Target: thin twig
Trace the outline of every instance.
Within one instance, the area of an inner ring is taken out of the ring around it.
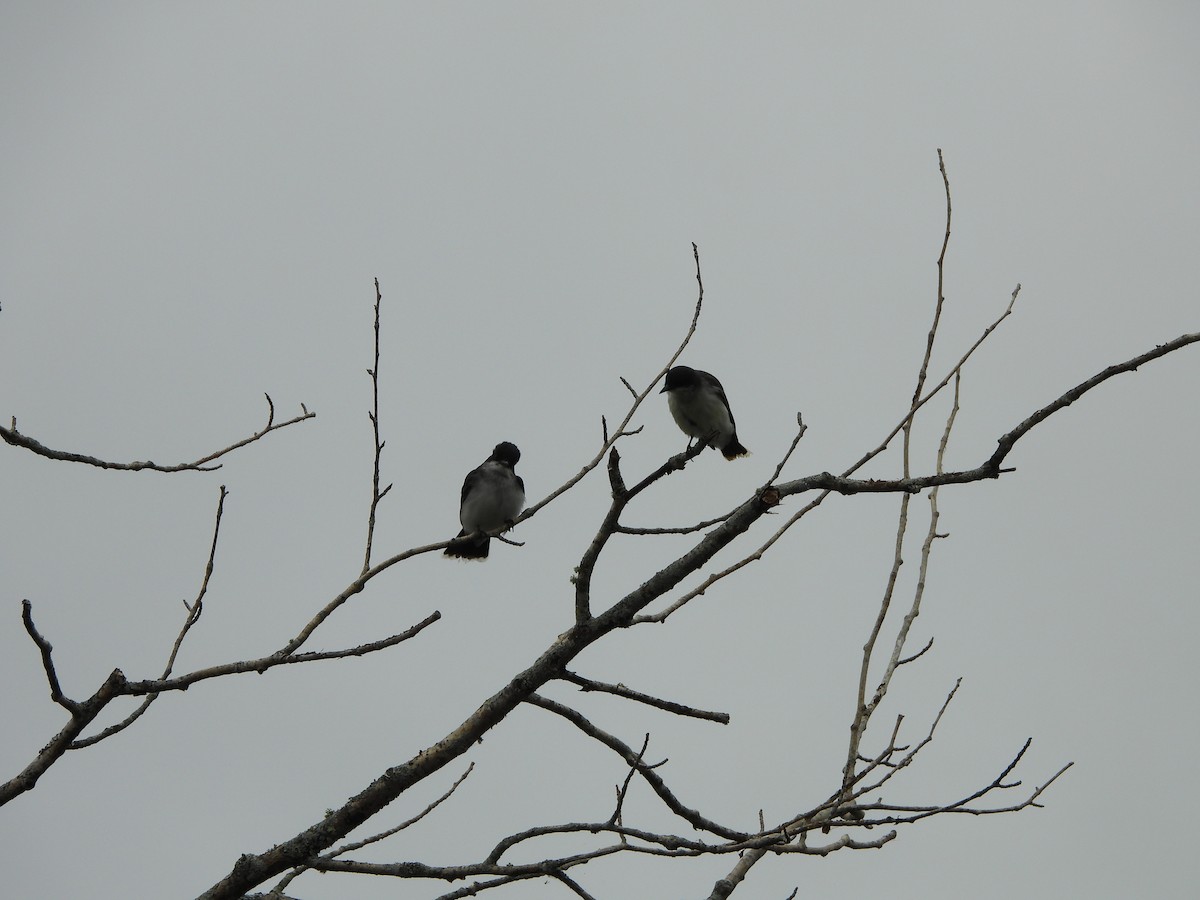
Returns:
[[[263,673],[278,666],[363,656],[394,646],[412,638],[441,618],[440,612],[435,611],[420,622],[404,631],[379,640],[340,650],[299,653],[283,656],[277,653],[269,656],[216,665],[164,680],[127,681],[119,692],[124,696],[141,696],[146,694],[188,689],[193,685],[203,681],[232,674]]]
[[[776,467],[772,475],[767,481],[768,485],[773,483],[778,478],[807,430],[807,426],[803,421],[801,412],[797,412],[796,419],[798,430],[792,442],[787,451]]]
[[[628,765],[637,769],[638,773],[671,811],[694,827],[715,834],[728,840],[742,841],[750,837],[747,833],[726,827],[706,818],[696,810],[686,807],[678,800],[659,775],[653,771],[654,767],[640,761],[636,752],[624,742],[599,728],[579,712],[564,705],[532,692],[524,701],[561,716],[589,736],[618,753]]]
[[[1012,313],[1021,290],[1019,282],[1012,292],[1007,307],[994,321],[989,324],[975,341],[937,384],[925,394],[891,430],[877,447],[867,453],[841,474],[845,476],[851,475],[885,451],[894,437],[901,432],[907,423],[931,400],[940,393],[963,368],[978,349],[987,339]]]
[[[450,541],[442,541],[437,543],[415,547],[397,554],[377,564],[357,578],[313,616],[298,634],[273,655],[278,656],[287,656],[293,653],[308,640],[318,627],[334,612],[356,594],[360,593],[373,578],[392,566],[416,556],[445,549]]]
[[[989,784],[952,803],[933,806],[912,806],[881,803],[864,804],[857,808],[866,814],[861,823],[865,826],[896,824],[911,824],[926,818],[943,814],[992,815],[1018,812],[1028,808],[1042,808],[1043,804],[1037,802],[1044,792],[1068,770],[1073,766],[1073,762],[1066,763],[1044,783],[1031,791],[1029,795],[1019,802],[1005,806],[977,807],[969,805],[995,791],[1011,790],[1021,786],[1021,781],[1005,782],[1007,778],[1020,762],[1031,745],[1031,740],[1027,740],[1017,754]],[[894,814],[885,816],[869,816],[876,811]]]
[[[628,688],[621,684],[614,685],[590,679],[569,671],[564,671],[561,678],[580,687],[584,691],[605,692],[683,716],[709,720],[728,725],[730,719],[729,713],[704,710],[645,694]]]
[[[645,399],[679,357],[690,341],[696,330],[703,303],[704,292],[697,244],[692,244],[698,292],[691,322],[683,339],[673,355],[643,391],[636,393],[630,408],[613,433],[606,439],[597,453],[578,473],[537,503],[527,508],[516,521],[516,525],[531,517],[571,488],[597,467],[620,438],[636,432],[627,432],[627,427]]]
[[[600,555],[610,538],[618,529],[620,516],[628,504],[637,496],[655,482],[669,474],[683,469],[689,461],[699,455],[706,447],[705,442],[696,442],[683,452],[672,456],[631,488],[626,488],[620,469],[620,457],[615,445],[609,452],[608,471],[612,493],[611,504],[592,541],[585,551],[574,573],[576,624],[585,624],[591,617],[590,598],[591,578]]]
[[[636,616],[631,624],[660,624],[696,597],[701,596],[713,585],[726,578],[748,565],[761,559],[770,548],[797,522],[813,509],[820,505],[832,492],[827,490],[796,513],[755,550],[723,569],[707,577],[696,587],[688,591],[659,612],[651,614],[643,614]]]
[[[898,717],[888,744],[867,766],[856,772],[840,792],[830,797],[818,810],[844,809],[850,806],[855,806],[862,797],[878,790],[914,761],[925,748],[933,742],[939,725],[961,685],[960,677],[947,695],[925,734],[916,744],[906,748],[897,746],[897,738],[902,717]],[[886,769],[875,781],[867,781],[880,768]],[[903,753],[899,760],[893,761],[892,756],[898,752]]]
[[[450,798],[471,773],[474,767],[473,761],[458,779],[438,798],[424,808],[420,813],[389,829],[361,840],[349,843],[321,855],[319,859],[333,859],[341,855],[381,841],[414,825],[430,814],[443,803]],[[298,867],[281,879],[271,892],[272,896],[280,894],[295,878],[312,868],[306,864]]]
[[[382,297],[378,277],[374,281],[376,296],[374,311],[374,358],[373,367],[367,371],[372,381],[372,391],[373,405],[368,417],[372,425],[374,449],[372,484],[372,498],[370,503],[364,560],[361,575],[370,569],[373,540],[375,530],[377,509],[382,499],[391,489],[391,483],[381,491],[380,484],[381,456],[386,442],[380,439],[379,408],[379,373],[380,357],[381,307]]]
[[[902,663],[903,652],[912,624],[919,615],[926,582],[933,543],[938,536],[937,527],[940,517],[937,504],[939,487],[934,487],[930,492],[930,517],[926,535],[922,544],[917,582],[909,611],[904,616],[894,642],[893,650],[884,673],[870,702],[860,709],[863,730],[887,693],[894,673]],[[953,404],[945,425],[937,454],[936,469],[939,473],[944,470],[944,458],[950,435],[959,410],[960,388],[960,378],[956,376]],[[925,649],[903,662],[909,662],[923,654],[929,645]]]
[[[894,594],[900,569],[903,564],[903,546],[907,528],[910,494],[901,496],[894,546],[893,562],[888,577],[879,610],[863,650],[860,668],[855,712],[852,720],[843,777],[845,785],[849,785],[852,779],[861,741],[875,705],[866,702],[867,682],[874,649],[889,611]],[[944,287],[944,266],[951,234],[952,207],[950,186],[942,152],[939,147],[938,152],[939,169],[943,181],[946,206],[944,238],[937,261],[937,280],[935,309],[918,373],[908,415],[901,424],[902,438],[902,472],[905,479],[911,477],[910,463],[912,428],[915,416],[921,404],[921,398],[945,302]]]
[[[25,598],[22,602],[22,620],[27,632],[38,648],[42,659],[43,666],[50,689],[51,699],[57,704],[63,707],[73,716],[77,715],[80,707],[79,703],[65,696],[61,688],[52,656],[53,645],[37,630],[32,618],[32,603]]]
[[[634,762],[630,766],[623,783],[617,788],[617,798],[615,808],[608,821],[609,825],[620,825],[622,821],[622,813],[624,802],[633,778],[644,761],[650,741],[650,735],[647,731],[644,737],[643,743]]]
[[[719,524],[726,520],[733,511],[720,516],[702,521],[690,526],[648,528],[628,526],[618,524],[615,529],[615,533],[631,535],[680,535],[694,533]]]
[[[565,885],[574,893],[583,900],[596,900],[593,895],[584,890],[579,884],[563,872],[557,871],[550,873],[550,875]]]
[[[209,553],[199,591],[191,605],[184,603],[188,613],[171,649],[168,659],[159,680],[169,679],[184,639],[198,621],[203,611],[203,600],[213,573],[225,500],[228,494],[225,484],[221,485]],[[153,693],[146,696],[142,703],[126,718],[94,735],[74,741],[70,746],[71,750],[81,749],[97,743],[127,728],[145,713],[149,707],[158,697],[159,693]]]

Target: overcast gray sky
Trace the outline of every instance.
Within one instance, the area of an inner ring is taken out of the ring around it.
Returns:
[[[62,724],[19,614],[28,597],[70,695],[85,698],[118,665],[132,679],[157,674],[203,573],[219,484],[231,490],[205,615],[183,649],[180,671],[273,651],[358,573],[370,490],[369,378],[373,277],[384,289],[384,478],[396,485],[380,511],[378,557],[454,534],[461,477],[503,439],[517,442],[531,500],[578,471],[627,402],[619,377],[644,386],[682,338],[695,298],[691,241],[701,247],[705,313],[684,361],[720,375],[752,457],[732,464],[708,453],[630,509],[631,524],[678,525],[726,511],[768,477],[803,414],[810,427],[788,473],[839,471],[876,444],[904,412],[931,314],[945,206],[935,150],[944,149],[955,199],[945,321],[932,370],[940,377],[1023,284],[1017,310],[969,364],[948,466],[974,467],[1021,418],[1095,372],[1197,327],[1196,255],[1200,230],[1200,10],[1194,3],[106,4],[8,2],[0,14],[0,417],[50,446],[121,460],[187,461],[260,427],[268,391],[282,416],[306,403],[318,418],[238,452],[215,474],[118,473],[52,462],[0,445],[0,689],[2,777],[17,773]],[[1191,348],[1107,384],[1024,439],[1002,480],[944,491],[940,541],[913,643],[935,648],[898,677],[883,718],[902,713],[917,738],[958,676],[964,683],[932,746],[886,796],[896,802],[950,802],[989,782],[1030,735],[1035,741],[1018,775],[1033,786],[1075,760],[1038,809],[1011,816],[946,818],[907,828],[885,850],[764,861],[735,897],[831,896],[951,898],[1193,896],[1197,824],[1195,665],[1200,352]],[[600,472],[526,524],[481,567],[425,556],[391,570],[326,624],[315,648],[345,647],[397,632],[439,609],[444,619],[416,641],[369,658],[211,682],[163,699],[125,734],[67,757],[0,814],[0,880],[8,897],[190,897],[208,888],[243,854],[287,839],[457,723],[571,623],[570,574],[603,513],[608,490]],[[677,792],[711,817],[744,827],[813,806],[837,786],[860,654],[890,566],[896,498],[832,499],[741,578],[699,598],[666,625],[615,635],[579,660],[582,673],[733,715],[726,728],[553,689],[634,745],[646,731]],[[369,858],[468,863],[504,835],[537,823],[607,818],[621,762],[537,710],[519,709],[471,755],[477,769],[449,805]],[[731,863],[595,862],[577,874],[597,898],[703,898]],[[618,597],[690,544],[623,539],[596,578],[597,606]],[[621,447],[628,476],[650,470],[684,442],[656,396]],[[439,885],[307,875],[290,888],[304,898],[436,897]],[[388,809],[373,832],[413,815],[463,771],[466,758]],[[915,469],[928,472],[945,406],[926,417]],[[646,790],[635,788],[625,820],[664,821]],[[508,897],[564,897],[562,886],[527,882]],[[713,562],[757,547],[771,521]],[[899,471],[893,455],[870,468],[879,477]]]

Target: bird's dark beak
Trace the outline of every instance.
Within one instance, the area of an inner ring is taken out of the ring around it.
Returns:
[[[660,391],[658,392],[660,393],[664,393],[668,391],[668,389],[665,383],[664,384],[664,385]]]

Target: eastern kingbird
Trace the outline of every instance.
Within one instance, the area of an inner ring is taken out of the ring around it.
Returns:
[[[670,412],[680,429],[687,435],[720,449],[727,460],[747,455],[749,451],[738,442],[733,414],[722,386],[718,379],[709,373],[684,366],[676,366],[667,371],[662,392],[667,393]]]
[[[497,444],[489,458],[466,476],[462,487],[459,516],[462,529],[443,552],[447,556],[465,559],[486,559],[489,552],[490,537],[479,532],[495,531],[511,524],[526,503],[523,480],[515,474],[514,468],[520,457],[520,451],[513,443],[505,441]]]

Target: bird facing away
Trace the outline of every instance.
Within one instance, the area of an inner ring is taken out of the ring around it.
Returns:
[[[721,383],[712,374],[685,366],[675,366],[667,372],[661,393],[667,393],[668,406],[676,423],[685,434],[720,449],[727,461],[746,455],[750,452],[738,441],[734,418]]]
[[[520,457],[520,451],[512,442],[498,443],[487,460],[467,475],[462,486],[459,517],[462,529],[443,552],[446,556],[464,559],[481,560],[488,558],[490,537],[479,532],[494,531],[512,523],[524,506],[525,496],[523,480],[515,474],[514,468]]]

